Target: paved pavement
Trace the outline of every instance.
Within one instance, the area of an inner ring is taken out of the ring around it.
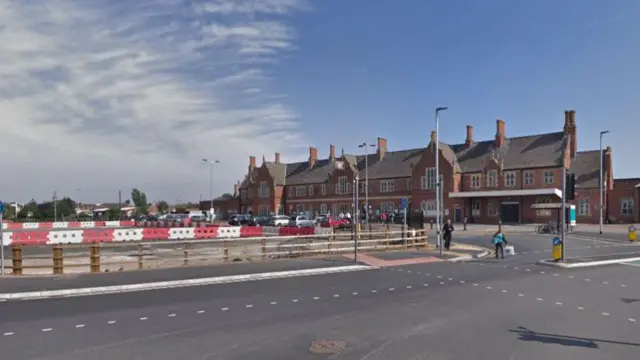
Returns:
[[[635,359],[640,351],[639,325],[640,315],[640,267],[619,265],[598,268],[563,270],[536,266],[530,262],[546,257],[546,253],[529,252],[499,261],[490,259],[463,263],[440,262],[382,268],[369,271],[317,276],[77,298],[0,303],[0,348],[4,357],[14,359],[152,359],[156,360],[185,359],[494,359],[536,360],[549,358],[570,360]],[[544,248],[545,239],[513,239],[517,247],[535,249]]]

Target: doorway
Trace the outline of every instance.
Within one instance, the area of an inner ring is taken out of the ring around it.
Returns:
[[[457,206],[454,210],[454,222],[462,222],[462,209],[458,207]]]
[[[520,223],[520,204],[518,203],[507,202],[501,204],[500,218],[502,223]]]

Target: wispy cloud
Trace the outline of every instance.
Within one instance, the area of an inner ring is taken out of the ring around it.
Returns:
[[[223,162],[216,174],[216,189],[225,192],[246,168],[248,155],[272,154],[275,150],[293,154],[297,146],[306,143],[297,130],[298,114],[269,87],[273,80],[268,68],[284,53],[295,49],[296,32],[286,23],[288,15],[308,8],[304,0],[230,0],[220,1],[153,0],[119,1],[97,0],[0,0],[0,115],[2,139],[0,162],[4,176],[0,178],[2,196],[21,199],[29,197],[44,198],[54,190],[61,192],[84,189],[83,196],[98,200],[120,188],[143,187],[154,198],[192,198],[201,192],[208,192],[208,173],[197,163],[201,157],[215,157]]]

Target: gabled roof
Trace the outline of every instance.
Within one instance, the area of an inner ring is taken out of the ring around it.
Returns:
[[[592,150],[588,151],[577,152],[575,157],[572,161],[569,171],[570,172],[576,175],[576,188],[597,188],[600,186],[598,181],[600,174],[600,150]]]
[[[514,170],[543,167],[557,167],[562,165],[566,139],[563,131],[544,134],[510,138],[505,139],[502,147],[496,148],[493,140],[477,142],[468,148],[463,144],[450,145],[440,141],[439,147],[445,159],[452,163],[455,170],[465,173],[481,172],[492,162],[499,164],[503,170]],[[310,168],[308,161],[286,164],[282,164],[267,162],[265,164],[277,185],[300,185],[326,182],[341,159],[344,166],[349,166],[363,178],[365,174],[365,155],[342,154],[335,162],[328,159],[320,159]],[[387,151],[380,160],[375,153],[367,155],[366,161],[369,179],[378,179],[404,177],[410,177],[412,173],[412,168],[419,160],[426,148],[417,148],[407,150]],[[585,159],[591,155],[581,155],[576,166]],[[246,177],[240,187],[246,187],[248,179]]]

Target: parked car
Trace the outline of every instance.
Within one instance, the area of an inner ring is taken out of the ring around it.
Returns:
[[[282,226],[288,226],[289,220],[289,216],[283,215],[274,215],[276,216],[272,216],[269,220],[269,226],[281,227]]]
[[[288,226],[291,227],[314,227],[316,223],[305,215],[297,215],[295,216],[291,216],[289,219]]]
[[[231,217],[228,222],[230,226],[236,226],[249,225],[252,221],[252,217],[249,215],[239,214],[238,214],[231,216]]]
[[[320,224],[321,227],[339,229],[344,229],[351,228],[351,222],[349,219],[345,218],[341,218],[333,216],[326,216]]]
[[[329,215],[323,214],[319,214],[321,215],[316,215],[315,219],[313,220],[317,223],[315,224],[322,224],[326,219]]]
[[[257,217],[253,217],[252,220],[249,225],[258,226],[268,226],[270,221],[269,217],[265,216],[255,216]]]

